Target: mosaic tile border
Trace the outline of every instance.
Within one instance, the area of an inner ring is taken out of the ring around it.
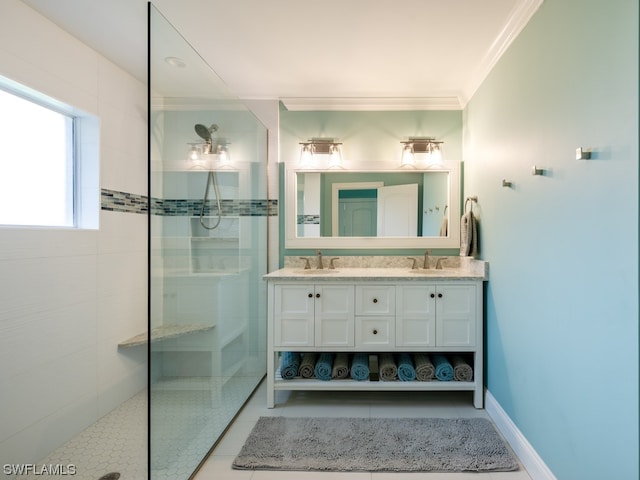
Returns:
[[[220,203],[223,216],[273,216],[278,215],[277,200],[249,199],[222,199]],[[190,216],[199,215],[202,208],[203,200],[181,199],[158,199],[152,206],[152,213],[167,216]],[[207,200],[204,211],[205,215],[217,214],[217,206],[215,201]]]
[[[297,215],[297,224],[300,225],[320,225],[320,215]]]
[[[199,215],[202,207],[202,200],[182,199],[163,199],[152,197],[150,204],[147,196],[106,189],[101,189],[101,209],[108,211],[147,214],[150,207],[152,215],[167,216],[192,216]],[[256,199],[221,199],[222,216],[278,216],[278,200]],[[216,202],[208,200],[205,206],[204,214],[208,216],[217,213]]]
[[[147,196],[106,189],[101,189],[101,209],[108,211],[146,214],[149,208]]]

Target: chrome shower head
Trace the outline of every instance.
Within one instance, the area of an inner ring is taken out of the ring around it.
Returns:
[[[194,128],[197,134],[203,139],[209,143],[212,139],[212,133],[217,131],[219,127],[215,124],[213,124],[209,127],[204,126],[206,125],[200,124],[196,124]]]

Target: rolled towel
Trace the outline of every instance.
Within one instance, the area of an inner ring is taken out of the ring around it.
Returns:
[[[331,380],[331,376],[332,372],[335,354],[325,352],[321,353],[316,363],[314,371],[315,377],[320,380],[327,381]]]
[[[282,352],[280,359],[280,367],[281,377],[285,380],[290,380],[294,378],[298,375],[299,368],[301,361],[301,357],[299,353],[293,352]]]
[[[435,368],[429,356],[422,353],[418,353],[413,356],[416,373],[416,379],[419,381],[430,381],[435,379]]]
[[[435,374],[437,379],[441,381],[449,381],[453,380],[454,376],[454,372],[453,367],[446,357],[441,354],[434,354],[432,358],[435,368]]]
[[[396,365],[392,354],[388,353],[382,353],[379,357],[379,377],[381,381],[393,381],[397,380],[398,370]]]
[[[302,360],[299,369],[299,373],[302,378],[313,378],[314,374],[315,365],[319,354],[312,352],[307,352],[302,355]]]
[[[468,382],[473,380],[473,370],[471,366],[465,361],[463,357],[459,355],[455,355],[452,359],[453,366],[454,370],[454,380],[459,381],[464,381]]]
[[[412,359],[410,354],[406,353],[401,353],[397,355],[397,363],[398,367],[397,369],[398,377],[400,381],[414,381],[416,378],[416,373],[414,368]]]
[[[360,381],[368,380],[369,378],[368,355],[365,353],[357,353],[353,355],[351,366],[351,378],[355,380]]]
[[[334,360],[332,372],[332,379],[346,379],[349,374],[349,369],[348,354],[344,353],[337,353]]]

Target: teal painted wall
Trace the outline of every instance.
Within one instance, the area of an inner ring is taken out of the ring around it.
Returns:
[[[470,101],[464,112],[464,195],[479,195],[482,255],[491,265],[486,301],[487,352],[487,387],[559,480],[638,479],[638,77],[638,2],[634,0],[546,0]],[[576,147],[593,147],[593,160],[575,160]],[[546,176],[531,176],[533,164],[547,170]],[[514,189],[502,188],[502,178],[514,182]]]

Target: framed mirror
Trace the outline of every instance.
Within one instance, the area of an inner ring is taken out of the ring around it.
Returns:
[[[440,168],[401,170],[329,170],[285,169],[285,248],[454,248],[459,246],[460,191],[459,184],[459,169],[457,164],[450,164]]]

